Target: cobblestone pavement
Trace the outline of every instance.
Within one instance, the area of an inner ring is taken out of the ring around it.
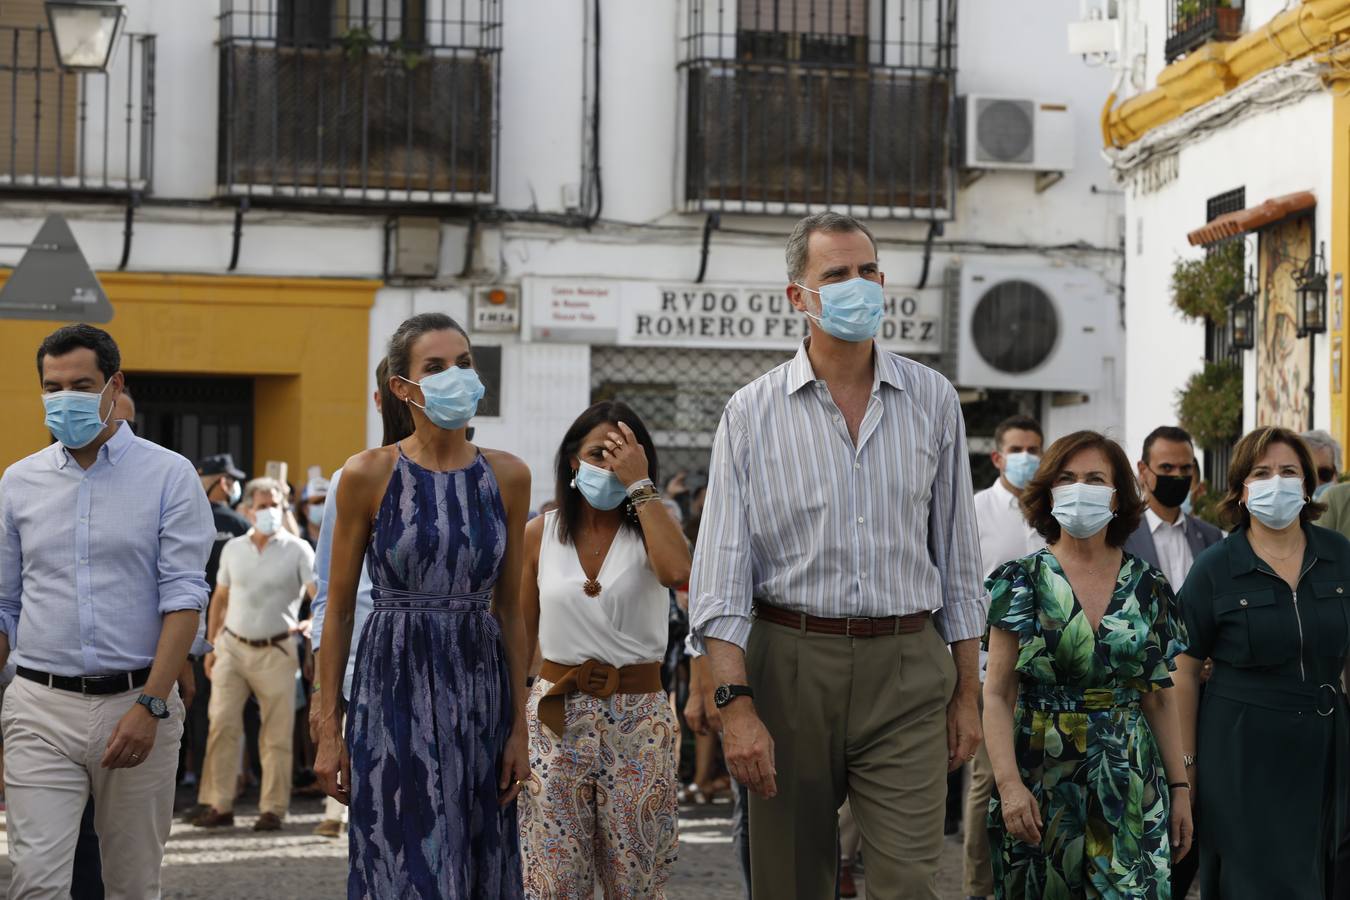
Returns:
[[[235,828],[206,831],[176,822],[166,852],[163,875],[163,896],[168,900],[199,898],[214,900],[289,900],[295,898],[345,898],[347,841],[318,838],[309,833],[322,817],[322,805],[317,799],[296,798],[282,834],[255,835],[251,830],[257,807],[246,803],[238,807]],[[680,857],[667,896],[675,900],[742,900],[739,870],[734,861],[730,833],[731,804],[725,800],[709,806],[690,806],[682,809]],[[940,897],[960,898],[961,851],[958,837],[947,838],[940,881]],[[9,880],[8,845],[0,831],[0,894],[7,891]]]

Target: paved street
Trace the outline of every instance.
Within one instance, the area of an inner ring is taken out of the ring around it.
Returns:
[[[163,888],[165,900],[196,898],[215,900],[256,900],[260,898],[337,898],[345,896],[346,842],[321,839],[308,833],[321,818],[321,804],[318,800],[297,798],[284,833],[259,836],[250,831],[257,808],[250,804],[240,805],[236,828],[207,833],[184,824],[175,824],[166,854]],[[680,859],[667,896],[692,900],[741,900],[740,876],[733,862],[730,832],[730,803],[723,801],[707,807],[690,806],[683,809]],[[960,839],[948,838],[940,882],[942,898],[959,898]],[[9,884],[8,845],[0,831],[0,853],[6,860],[0,867],[0,892]]]

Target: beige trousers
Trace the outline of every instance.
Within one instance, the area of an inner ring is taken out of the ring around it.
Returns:
[[[834,897],[837,861],[838,809],[847,798],[861,837],[870,900],[937,900],[936,877],[942,852],[947,765],[946,708],[955,688],[956,670],[947,647],[930,622],[920,632],[864,639],[813,634],[756,620],[752,629],[745,659],[757,709],[774,742],[778,794],[770,800],[750,794],[752,884],[755,900]]]
[[[295,712],[295,678],[298,666],[296,645],[292,641],[261,648],[252,647],[223,631],[218,636],[208,712],[210,724],[198,802],[226,813],[233,810],[240,764],[239,748],[243,732],[243,709],[250,695],[256,696],[260,710],[259,750],[263,772],[259,811],[284,816],[289,808],[292,784],[292,761]]]
[[[994,882],[991,861],[991,851],[987,823],[989,803],[994,783],[993,769],[985,745],[982,741],[970,766],[970,775],[964,817],[964,875],[965,897],[992,897],[994,893]]]
[[[108,770],[100,765],[113,729],[142,693],[138,690],[105,696],[88,696],[51,688],[17,677],[6,692],[0,712],[0,726],[3,730],[9,853],[12,870],[9,900],[69,900],[73,858],[83,814],[91,792],[94,796],[106,900],[154,900],[160,896],[160,869],[172,822],[175,776],[185,713],[175,688],[169,699],[170,717],[158,723],[155,744],[148,758],[136,767]]]

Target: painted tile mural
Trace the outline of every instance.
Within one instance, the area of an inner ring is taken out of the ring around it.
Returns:
[[[1311,341],[1297,337],[1296,298],[1293,275],[1313,251],[1313,218],[1305,216],[1278,223],[1261,232],[1259,240],[1260,273],[1259,340],[1257,346],[1257,426],[1275,425],[1299,431],[1309,429],[1311,420],[1308,391],[1311,375]]]

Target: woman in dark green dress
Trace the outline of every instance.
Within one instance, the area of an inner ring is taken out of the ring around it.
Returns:
[[[1191,839],[1189,787],[1185,782],[1177,714],[1169,696],[1171,660],[1185,647],[1185,635],[1174,615],[1173,594],[1161,572],[1119,549],[1138,522],[1143,509],[1127,459],[1118,445],[1093,432],[1079,432],[1058,440],[1044,456],[1039,471],[1022,493],[1028,521],[1047,539],[1048,549],[1001,566],[987,581],[991,596],[988,670],[985,683],[984,728],[997,788],[988,815],[996,893],[1000,900],[1092,898],[1169,900],[1171,859],[1185,854]]]
[[[1310,453],[1295,433],[1268,427],[1245,435],[1235,449],[1221,511],[1236,528],[1226,539],[1197,558],[1178,600],[1191,641],[1178,663],[1177,691],[1186,761],[1197,792],[1198,817],[1204,828],[1199,874],[1203,899],[1329,898],[1344,893],[1346,884],[1333,893],[1331,882],[1344,813],[1345,767],[1350,760],[1345,700],[1340,687],[1350,641],[1350,542],[1339,534],[1310,524],[1322,508],[1309,500],[1318,484]],[[1202,702],[1197,703],[1200,670],[1207,656],[1215,662]]]

